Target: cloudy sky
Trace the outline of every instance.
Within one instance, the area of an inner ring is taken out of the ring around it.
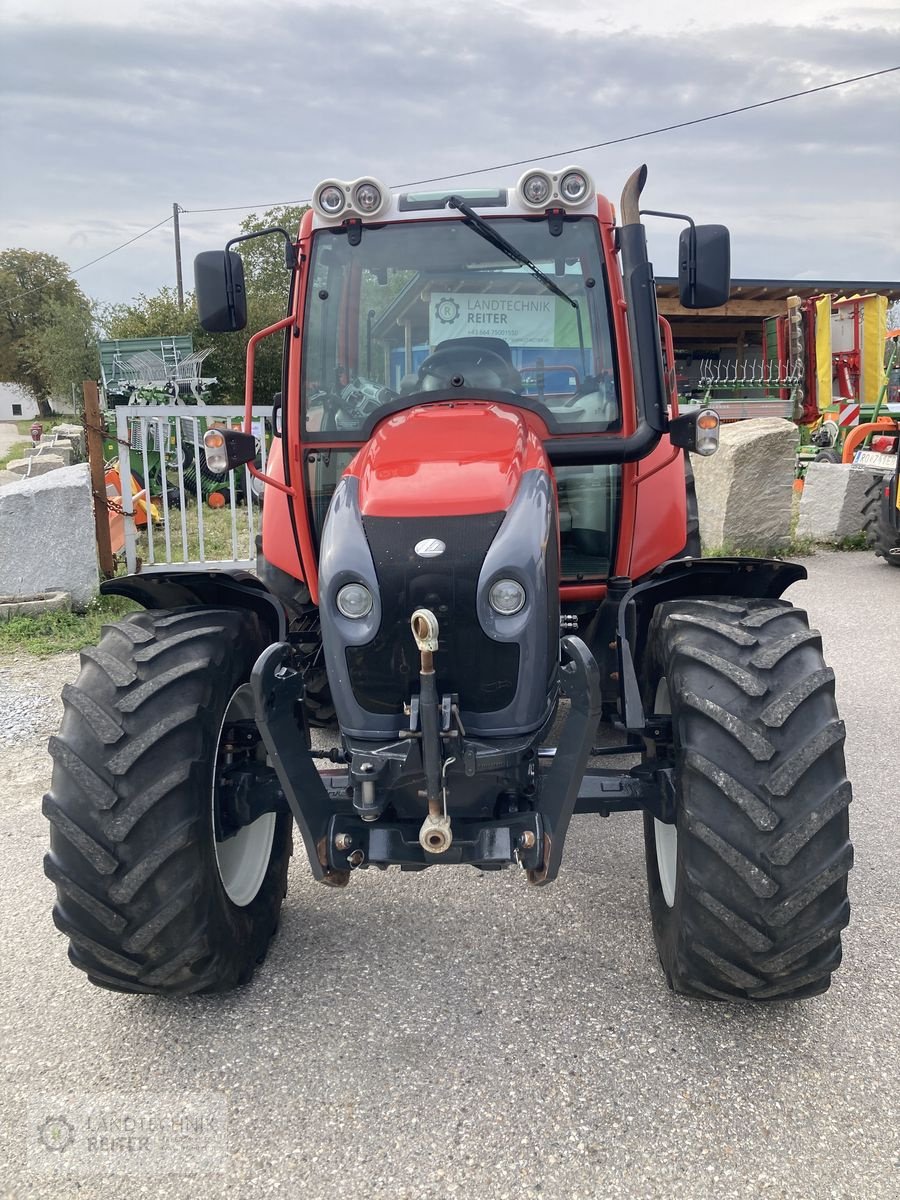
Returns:
[[[863,0],[849,7],[828,1],[639,0],[611,5],[602,0],[144,0],[0,0],[0,245],[49,250],[76,268],[168,216],[173,200],[183,206],[182,231],[187,285],[195,252],[222,244],[245,213],[195,210],[304,200],[322,177],[352,178],[370,172],[392,185],[593,143],[900,64],[900,4],[895,0]],[[645,203],[731,226],[735,276],[897,281],[900,277],[900,72],[893,75],[629,144],[577,155],[604,191],[617,200],[625,176],[641,161],[651,169]],[[171,223],[77,276],[87,294],[104,301],[122,300],[175,282]],[[676,228],[657,223],[650,240],[658,274],[672,269]],[[475,182],[513,182],[519,168],[476,176]],[[545,160],[562,167],[570,156]]]

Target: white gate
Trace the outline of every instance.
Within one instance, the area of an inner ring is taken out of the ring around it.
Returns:
[[[245,466],[225,475],[215,475],[207,469],[202,436],[211,425],[242,427],[244,407],[211,406],[152,405],[146,406],[119,406],[115,411],[127,571],[194,570],[201,564],[207,568],[253,568],[256,557],[255,537],[259,527],[261,485]],[[271,408],[253,407],[253,430],[258,442],[257,466],[264,471],[271,430]]]

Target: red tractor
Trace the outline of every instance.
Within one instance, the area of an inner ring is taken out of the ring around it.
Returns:
[[[660,320],[639,206],[645,168],[628,180],[617,217],[582,169],[528,172],[514,188],[393,195],[374,179],[320,184],[295,240],[283,231],[290,282],[287,317],[249,340],[247,405],[257,342],[271,334],[284,337],[283,387],[273,410],[277,441],[268,463],[258,572],[150,572],[103,585],[146,609],[108,627],[69,688],[44,810],[52,826],[46,871],[57,887],[56,924],[70,939],[70,960],[100,987],[165,995],[227,989],[248,980],[278,924],[296,822],[315,879],[340,888],[363,870],[468,864],[482,871],[512,868],[540,887],[557,878],[572,815],[643,812],[651,921],[666,981],[682,995],[759,1000],[806,997],[825,991],[840,960],[850,860],[843,730],[818,635],[781,593],[806,572],[784,561],[700,558],[686,475],[687,452],[712,453],[719,420],[707,410],[678,414],[669,333]],[[722,304],[729,289],[728,230],[689,222],[679,241],[680,300],[691,308]],[[241,257],[229,246],[196,259],[197,306],[207,330],[241,330],[247,321]],[[248,411],[247,431],[209,430],[207,464],[221,472],[255,461]],[[313,749],[309,721],[337,717],[336,746]],[[632,767],[589,767],[592,756],[631,754]]]

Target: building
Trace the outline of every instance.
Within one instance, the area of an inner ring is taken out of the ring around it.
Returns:
[[[38,416],[39,411],[37,402],[29,391],[18,384],[7,382],[0,382],[0,421],[14,421],[30,419]]]
[[[788,296],[797,296],[803,299],[824,294],[846,297],[873,293],[886,296],[890,304],[900,301],[900,282],[733,279],[728,304],[713,309],[693,310],[683,308],[679,303],[677,279],[661,276],[657,280],[658,310],[672,325],[679,390],[684,395],[699,385],[701,362],[710,360],[727,363],[763,360],[763,323],[766,318],[785,314]]]

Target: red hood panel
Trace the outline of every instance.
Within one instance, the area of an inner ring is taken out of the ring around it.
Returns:
[[[550,471],[541,443],[519,413],[492,403],[448,402],[417,406],[385,420],[351,463],[347,473],[359,477],[359,501],[362,515],[385,517],[467,515],[506,510],[512,502],[523,472],[536,468]]]

